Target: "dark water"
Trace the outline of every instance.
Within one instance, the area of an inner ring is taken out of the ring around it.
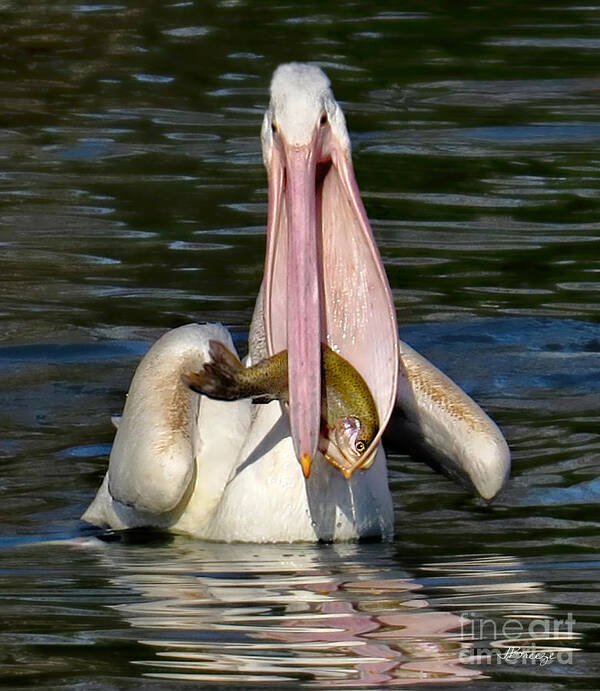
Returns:
[[[598,648],[600,385],[600,5],[563,2],[296,3],[220,2],[38,2],[0,2],[0,312],[3,328],[0,349],[0,681],[12,688],[173,688],[192,680],[214,685],[340,688],[452,682],[466,688],[597,688],[600,671]],[[404,338],[461,383],[500,422],[512,449],[515,470],[508,488],[490,507],[403,456],[388,459],[398,518],[393,544],[258,546],[224,545],[146,534],[101,544],[77,521],[103,476],[112,437],[109,415],[119,412],[135,364],[158,333],[191,321],[220,320],[233,329],[243,344],[262,270],[266,187],[257,138],[270,74],[279,61],[315,60],[327,70],[349,121],[358,179],[392,285]],[[548,658],[499,660],[511,646]]]

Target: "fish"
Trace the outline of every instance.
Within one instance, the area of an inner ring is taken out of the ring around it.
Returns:
[[[357,467],[369,467],[374,457],[369,448],[379,429],[379,418],[373,397],[364,379],[351,364],[327,345],[321,343],[322,386],[321,407],[322,415],[319,448],[325,458],[342,472],[348,480]],[[205,363],[201,371],[182,374],[182,380],[191,390],[217,400],[232,401],[251,397],[254,403],[266,403],[277,399],[289,403],[288,376],[288,352],[284,350],[249,367],[245,367],[235,354],[219,341],[210,339],[209,346],[210,361]],[[304,474],[308,477],[310,470],[303,467]]]

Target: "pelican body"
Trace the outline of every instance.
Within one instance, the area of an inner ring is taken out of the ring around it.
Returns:
[[[287,350],[288,406],[278,401],[257,405],[250,400],[220,401],[196,394],[185,385],[182,374],[201,371],[211,360],[210,341],[217,341],[234,351],[229,333],[221,324],[187,325],[166,333],[152,346],[135,371],[110,456],[108,470],[97,496],[81,518],[94,524],[120,529],[149,525],[213,540],[261,542],[343,540],[377,536],[388,540],[393,534],[393,510],[381,437],[389,421],[389,438],[399,440],[407,451],[426,458],[488,500],[501,489],[509,473],[510,457],[506,442],[494,422],[458,386],[398,338],[395,309],[391,292],[354,176],[346,122],[325,74],[313,64],[289,63],[276,69],[260,135],[269,184],[265,270],[250,329],[248,366]],[[366,454],[349,464],[345,475],[324,459],[319,447],[322,412],[321,343],[340,355],[362,378],[371,393],[380,425]]]

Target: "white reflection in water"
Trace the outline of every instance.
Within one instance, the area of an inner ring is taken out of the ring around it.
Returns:
[[[504,555],[492,555],[423,565],[421,571],[443,573],[445,582],[442,589],[451,592],[446,601],[455,609],[460,608],[462,623],[457,634],[463,646],[461,660],[466,663],[485,664],[505,662],[512,664],[531,662],[543,666],[554,663],[568,665],[573,663],[573,653],[581,650],[573,645],[582,637],[575,629],[576,622],[572,613],[560,614],[548,600],[548,590],[544,582],[527,580],[533,569],[543,575],[549,568],[525,564],[512,557]],[[435,598],[435,606],[445,605],[444,598]]]
[[[482,676],[479,670],[466,668],[460,661],[461,642],[455,631],[469,624],[466,620],[448,611],[435,611],[420,592],[421,586],[398,569],[392,558],[393,549],[386,545],[271,546],[216,545],[176,540],[174,547],[138,550],[113,544],[99,556],[113,575],[110,580],[120,593],[124,586],[137,595],[132,601],[113,605],[137,631],[135,637],[155,652],[155,658],[134,661],[150,677],[202,681],[279,683],[286,681],[318,682],[320,686],[362,687],[469,680]]]

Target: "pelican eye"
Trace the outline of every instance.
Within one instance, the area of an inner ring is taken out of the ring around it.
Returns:
[[[362,440],[360,439],[356,442],[355,446],[356,452],[359,454],[363,454],[365,451],[367,447],[366,443]]]
[[[273,120],[271,124],[271,129],[274,134],[276,134],[278,131],[278,127],[277,125]]]
[[[328,118],[327,113],[323,113],[321,116],[320,121],[320,125],[321,127],[325,126],[328,122]]]

